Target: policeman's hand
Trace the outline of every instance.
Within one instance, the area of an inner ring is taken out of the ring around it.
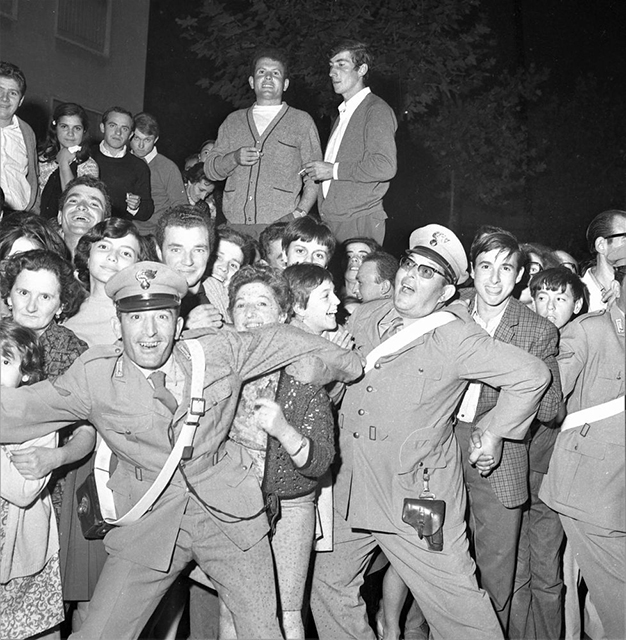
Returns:
[[[471,436],[469,462],[477,468],[482,476],[488,476],[499,464],[501,459],[503,442],[502,438],[493,435],[487,430],[481,433],[476,429]]]
[[[35,480],[43,478],[56,468],[63,464],[62,452],[59,448],[41,447],[33,446],[11,452],[11,459],[16,468],[23,477],[28,480]]]
[[[333,163],[321,161],[314,161],[304,164],[303,168],[307,176],[315,181],[319,182],[321,181],[333,179]]]
[[[255,147],[242,147],[234,152],[234,156],[237,164],[244,166],[250,166],[256,164],[259,160],[261,154],[260,150]]]
[[[184,325],[186,329],[200,329],[211,328],[218,329],[222,327],[224,323],[224,320],[222,315],[213,304],[202,304],[191,310],[188,315]]]
[[[328,377],[327,369],[323,363],[318,357],[311,355],[307,355],[292,363],[286,367],[286,372],[298,380],[299,382],[308,384],[312,383],[325,384],[331,381]]]
[[[291,427],[285,418],[281,407],[275,402],[266,398],[258,398],[255,402],[255,408],[254,417],[257,426],[270,435],[280,440],[282,440]]]
[[[353,346],[353,337],[344,327],[337,327],[337,329],[333,331],[323,331],[322,336],[334,344],[345,349],[351,350]]]

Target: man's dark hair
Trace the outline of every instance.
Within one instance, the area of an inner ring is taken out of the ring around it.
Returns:
[[[589,252],[593,255],[597,254],[595,243],[598,238],[603,237],[607,237],[613,233],[615,225],[615,219],[619,217],[626,217],[626,211],[622,210],[612,209],[603,212],[594,217],[587,229],[586,234]]]
[[[108,109],[103,113],[101,123],[105,126],[109,115],[114,112],[126,115],[130,117],[131,121],[133,121],[133,117],[132,113],[128,110],[124,108],[117,106],[113,106]]]
[[[332,48],[329,55],[329,59],[344,51],[348,51],[351,55],[354,64],[357,69],[365,63],[368,67],[368,71],[363,77],[364,83],[367,83],[369,76],[369,72],[372,68],[373,61],[373,57],[367,44],[356,40],[347,39],[339,42]]]
[[[586,287],[579,277],[570,270],[564,267],[557,267],[555,268],[549,268],[535,274],[530,280],[529,286],[533,299],[543,289],[551,291],[565,292],[568,285],[570,285],[572,290],[572,294],[575,301],[581,300],[586,301],[588,296]]]
[[[133,119],[133,130],[138,130],[145,135],[159,137],[160,131],[158,123],[155,117],[145,111],[136,115]]]
[[[276,270],[268,266],[257,264],[257,265],[245,265],[234,274],[229,285],[228,298],[229,296],[229,310],[231,314],[237,293],[241,287],[247,284],[256,283],[262,283],[272,290],[277,303],[283,313],[290,317],[292,310],[292,295],[288,284],[285,278]]]
[[[20,89],[21,97],[25,95],[27,86],[25,76],[19,67],[9,62],[4,61],[0,61],[0,77],[10,78],[16,81]]]
[[[105,206],[104,219],[111,218],[111,204],[107,188],[104,182],[90,175],[84,175],[73,179],[67,185],[60,197],[58,210],[61,212],[68,198],[72,188],[78,186],[82,185],[97,189],[105,196]]]
[[[267,262],[270,251],[271,243],[277,240],[282,240],[286,228],[288,223],[284,222],[274,222],[266,227],[259,235],[259,241],[261,258]]]
[[[376,251],[365,256],[361,265],[371,262],[376,265],[377,275],[376,283],[380,283],[386,280],[390,282],[393,288],[396,274],[399,267],[399,261],[392,255],[383,251]]]
[[[198,162],[192,166],[188,169],[183,172],[183,178],[185,183],[195,184],[199,182],[204,181],[211,183],[212,182],[206,175],[204,171],[204,165],[202,162]]]
[[[517,240],[512,234],[506,233],[493,233],[491,234],[485,234],[481,236],[475,237],[470,249],[470,256],[471,264],[475,267],[476,260],[479,255],[496,249],[501,252],[506,252],[516,263],[518,272],[523,267],[525,258],[522,250]]]
[[[250,71],[250,75],[254,77],[258,61],[263,58],[268,58],[281,64],[283,68],[283,78],[288,80],[290,71],[289,64],[289,60],[287,54],[282,50],[275,48],[264,48],[256,51],[251,60]]]
[[[333,282],[332,274],[326,269],[318,265],[307,263],[303,263],[287,267],[283,273],[283,276],[287,281],[292,294],[294,308],[296,305],[304,309],[307,307],[311,292],[325,282]]]
[[[185,204],[173,207],[166,211],[158,221],[155,235],[158,246],[162,248],[166,229],[172,227],[192,228],[199,227],[204,228],[208,231],[209,249],[212,252],[216,245],[216,234],[213,222],[208,216],[204,216],[198,212],[194,205]]]
[[[282,242],[283,250],[286,252],[292,242],[299,240],[306,242],[310,242],[314,241],[326,247],[329,252],[329,261],[332,256],[336,248],[337,241],[329,227],[324,223],[309,215],[290,221],[285,228]]]

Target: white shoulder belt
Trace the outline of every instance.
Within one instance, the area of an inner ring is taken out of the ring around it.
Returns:
[[[580,410],[566,416],[564,421],[561,426],[561,432],[571,429],[576,428],[585,424],[590,424],[625,412],[625,396],[621,396],[613,400],[595,406]]]

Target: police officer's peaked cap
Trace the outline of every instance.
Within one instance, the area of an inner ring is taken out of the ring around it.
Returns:
[[[455,284],[461,284],[468,279],[468,263],[465,250],[459,239],[450,229],[438,224],[430,224],[412,231],[409,242],[409,251],[427,257],[443,267],[451,282]]]
[[[164,264],[150,261],[143,261],[126,268],[114,275],[107,283],[105,287],[106,293],[115,303],[118,310],[122,312],[130,312],[161,309],[178,307],[188,290],[186,280],[176,271]]]

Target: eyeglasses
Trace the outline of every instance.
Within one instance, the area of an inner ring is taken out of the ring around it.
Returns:
[[[606,239],[616,238],[621,237],[626,237],[626,232],[620,232],[622,233],[617,233],[609,235],[603,236]]]
[[[409,255],[405,255],[400,260],[399,267],[409,272],[415,268],[417,269],[417,273],[421,278],[429,280],[433,278],[435,274],[439,274],[448,282],[449,278],[444,272],[440,271],[433,267],[426,265],[416,263]]]
[[[529,275],[534,275],[542,271],[543,271],[543,265],[540,263],[535,261],[531,261],[528,263],[528,267]]]

